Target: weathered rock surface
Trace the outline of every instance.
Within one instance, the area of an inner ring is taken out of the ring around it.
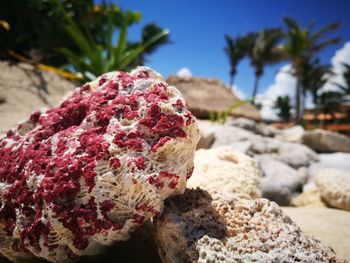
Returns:
[[[284,163],[273,158],[269,156],[260,155],[262,156],[256,156],[255,158],[258,162],[263,172],[264,176],[262,180],[262,189],[263,197],[275,202],[280,205],[290,205],[291,200],[293,192],[301,191],[304,179],[302,175],[297,171]]]
[[[350,152],[350,138],[344,135],[334,132],[319,129],[313,131],[307,132],[303,135],[302,140],[303,143],[308,146],[312,149],[319,152]]]
[[[128,238],[129,234],[146,220],[158,214],[161,210],[165,199],[174,194],[180,194],[185,190],[187,178],[191,175],[193,167],[193,157],[198,138],[198,128],[194,117],[187,109],[181,93],[174,87],[167,85],[159,74],[146,67],[141,67],[129,73],[115,72],[105,74],[95,81],[78,88],[57,107],[44,112],[36,112],[27,120],[0,137],[0,196],[1,200],[0,217],[0,253],[14,261],[18,260],[27,261],[27,257],[34,255],[55,262],[67,261],[75,256],[98,254],[102,247]]]
[[[11,65],[6,62],[0,61],[0,95],[3,99],[0,102],[0,131],[6,130],[11,128],[19,122],[27,118],[29,114],[41,107],[49,107],[56,106],[68,92],[72,91],[76,86],[75,84],[61,77],[54,73],[39,70],[30,65],[21,63]]]
[[[301,144],[285,142],[270,138],[256,137],[252,142],[251,146],[247,152],[248,154],[253,156],[258,154],[267,154],[275,159],[279,160],[288,165],[296,169],[302,167],[308,166],[314,162],[318,161],[318,157],[316,153],[309,148]]]
[[[262,124],[264,123],[260,123],[256,125],[255,133],[265,137],[274,137],[280,134],[280,130],[270,125]]]
[[[305,167],[306,167],[319,160],[319,159],[317,155],[314,151],[307,147],[301,144],[293,143],[282,143],[279,148],[278,153],[276,157],[283,162],[289,165],[294,168]]]
[[[213,124],[208,121],[199,121],[199,129],[204,133],[213,133],[215,138],[212,147],[227,146],[233,149],[247,154],[251,156],[263,154],[269,154],[276,159],[278,159],[287,164],[295,168],[307,166],[319,160],[316,153],[304,145],[286,142],[271,138],[261,136],[244,129],[228,125]]]
[[[348,170],[350,170],[350,153],[346,153],[338,152],[339,153],[323,154],[319,154],[319,161],[323,166],[327,167],[331,167],[339,169]]]
[[[252,133],[246,130],[228,125],[214,124],[209,121],[202,120],[198,120],[198,122],[199,130],[204,133],[213,133],[215,138],[215,139],[211,147],[213,148],[221,146],[228,146],[232,143],[241,141],[245,141],[249,139],[253,139],[257,136]]]
[[[273,137],[281,133],[282,132],[278,129],[270,125],[267,125],[263,123],[258,123],[252,120],[245,118],[241,117],[239,118],[229,119],[226,123],[226,125],[233,126],[243,129],[247,130],[256,134],[261,135],[267,137]]]
[[[340,262],[331,248],[325,246],[319,241],[304,234],[290,218],[284,214],[279,206],[265,199],[235,199],[230,196],[210,195],[205,191],[198,189],[196,190],[187,190],[184,195],[175,197],[167,200],[164,212],[156,221],[156,239],[159,249],[160,256],[164,262],[275,262]]]
[[[191,188],[199,187],[210,192],[226,192],[234,194],[241,197],[250,198],[256,198],[261,197],[261,173],[255,161],[250,157],[241,153],[235,152],[231,149],[226,147],[221,147],[208,150],[200,150],[196,151],[194,161],[194,170],[192,176],[188,181],[187,186]]]
[[[349,248],[350,240],[350,213],[348,212],[335,209],[323,208],[298,208],[284,207],[283,210],[302,230],[320,240],[325,244],[331,246],[335,251],[338,257],[348,260],[350,263],[350,252]]]
[[[313,181],[316,175],[321,171],[325,169],[332,168],[333,168],[346,171],[346,172],[350,171],[350,153],[346,153],[339,152],[335,153],[325,154],[320,154],[318,155],[319,159],[319,161],[310,165],[308,169],[309,178]]]
[[[346,172],[342,170],[334,169],[324,169],[319,172],[316,176],[316,183],[322,197],[328,204],[334,207],[341,209],[350,211],[350,175],[349,171]]]
[[[197,77],[183,78],[176,76],[170,76],[167,80],[168,83],[177,87],[183,95],[189,108],[194,115],[199,118],[209,119],[209,112],[222,112],[226,111],[239,100],[232,91],[224,85],[221,81],[216,79],[198,78]],[[255,120],[262,120],[259,111],[253,106],[249,102],[233,110],[232,115],[239,116]]]
[[[200,137],[199,141],[197,145],[197,149],[209,149],[215,140],[215,137],[214,132],[209,131],[205,130],[200,130]]]
[[[262,180],[262,191],[263,197],[268,199],[274,201],[280,205],[290,205],[291,200],[293,192],[300,191],[302,187],[303,181],[302,177],[296,170],[285,164],[269,156],[256,156],[255,158],[258,162],[263,172],[264,176]]]
[[[282,129],[279,134],[275,136],[275,138],[281,140],[289,142],[300,143],[302,142],[302,136],[303,136],[305,132],[304,128],[300,125],[297,125],[290,128]]]
[[[157,247],[154,240],[154,226],[152,222],[147,221],[142,227],[138,229],[132,234],[128,240],[119,242],[112,246],[107,248],[102,254],[95,256],[90,256],[82,257],[75,263],[110,263],[114,262],[129,263],[160,263],[162,262],[158,254]]]
[[[243,129],[253,132],[257,131],[256,130],[256,127],[257,125],[255,121],[245,118],[239,117],[241,118],[229,119],[226,124],[229,126],[234,126]]]

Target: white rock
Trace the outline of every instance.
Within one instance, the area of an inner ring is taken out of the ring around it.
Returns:
[[[281,205],[289,205],[291,200],[291,194],[296,191],[301,190],[303,179],[297,171],[284,163],[273,158],[269,156],[256,156],[255,158],[258,162],[263,172],[264,176],[262,182],[262,187],[263,197],[276,202]]]
[[[229,126],[233,126],[244,129],[250,131],[255,132],[256,126],[257,125],[255,121],[245,118],[241,117],[239,118],[237,118],[228,120],[226,124]]]
[[[278,159],[294,168],[300,168],[298,167],[308,166],[313,163],[317,161],[318,161],[318,157],[316,153],[312,150],[304,145],[295,143],[282,143],[279,149],[277,157]]]
[[[338,152],[337,153],[325,154],[319,154],[319,162],[323,165],[329,167],[333,167],[335,168],[347,170],[350,169],[350,153],[346,153]]]
[[[315,175],[320,171],[329,168],[335,168],[340,170],[349,171],[350,171],[350,153],[343,153],[339,152],[338,153],[322,154],[318,154],[319,160],[320,161],[311,165],[310,166],[308,170],[310,180],[314,180]]]
[[[302,140],[303,143],[311,148],[316,151],[321,152],[350,152],[350,138],[344,135],[334,132],[319,129],[313,131],[307,132],[303,135]]]
[[[304,128],[300,125],[297,125],[290,128],[282,129],[280,133],[274,138],[282,140],[289,142],[292,142],[301,143],[302,139],[302,137],[305,132]]]
[[[223,147],[219,147],[208,150],[200,150],[196,151],[194,159],[194,170],[192,176],[188,181],[187,186],[191,188],[199,187],[210,192],[224,192],[233,193],[239,196],[251,198],[256,198],[261,197],[261,172],[257,165],[255,160],[248,156],[241,153],[235,152],[229,148]]]
[[[337,208],[350,211],[350,173],[342,170],[334,169],[324,169],[319,172],[316,176],[316,183],[323,199],[330,205]]]

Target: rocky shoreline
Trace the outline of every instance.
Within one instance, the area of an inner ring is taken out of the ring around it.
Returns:
[[[85,215],[74,226],[88,231],[93,218],[101,227],[83,236],[91,244],[104,244],[98,256],[88,256],[89,245],[73,251],[81,256],[76,262],[177,262],[347,262],[350,258],[348,247],[350,243],[350,175],[350,139],[345,136],[323,130],[307,131],[298,126],[283,130],[242,118],[230,119],[223,125],[201,120],[195,120],[182,102],[183,98],[174,87],[168,86],[157,73],[144,68],[131,74],[107,75],[98,81],[76,90],[63,105],[43,115],[43,119],[35,114],[26,122],[2,137],[4,149],[23,139],[33,137],[42,130],[56,128],[47,136],[64,140],[56,149],[62,147],[62,151],[55,152],[58,161],[75,149],[63,146],[69,143],[87,144],[93,148],[101,144],[88,141],[88,135],[83,141],[74,137],[83,130],[105,125],[105,129],[100,130],[99,137],[111,145],[101,152],[87,148],[72,159],[84,157],[84,151],[88,152],[93,164],[105,164],[104,169],[98,170],[96,182],[103,179],[124,176],[122,188],[120,183],[108,184],[115,193],[112,199],[117,203],[112,207],[120,212],[115,218],[101,208],[110,196],[109,192],[93,191],[95,201],[98,195],[103,200],[90,207],[90,203],[81,205],[87,192],[75,201],[71,198],[62,200],[51,198],[52,207],[64,207],[67,211],[61,214],[54,212],[50,214],[52,222],[62,227],[66,225],[59,216],[68,216],[71,223],[76,219],[69,211],[69,203],[82,207],[71,210],[79,217],[82,209]],[[42,239],[31,239],[32,243],[26,243],[26,235],[18,235],[18,225],[31,234],[32,228],[29,222],[33,219],[27,208],[15,224],[12,219],[16,219],[13,213],[7,217],[7,225],[0,234],[0,245],[7,245],[6,255],[15,262],[29,262],[19,258],[9,234],[10,229],[15,239],[24,238],[23,244],[32,250],[22,250],[20,256],[29,255],[31,261],[36,261],[33,255],[55,262],[65,262],[70,259],[65,255],[52,253],[58,247],[49,247]],[[73,123],[68,129],[64,118],[57,118],[63,111],[74,119],[74,115],[65,105],[74,99],[76,95],[82,95],[83,101],[88,99],[92,104],[86,102],[87,114],[79,124],[81,128],[78,133],[70,132],[80,127]],[[99,109],[110,106],[109,100],[124,108],[125,102],[121,103],[122,96],[136,95],[144,105],[117,114],[110,107],[107,115],[95,114]],[[126,230],[131,236],[121,235],[119,229],[114,229],[118,238],[107,240],[102,238],[109,233],[102,228],[114,220],[124,221],[130,220],[136,224]],[[157,198],[157,210],[151,209],[132,198],[127,198],[131,187],[135,193],[139,190],[150,189],[143,194]],[[130,133],[129,126],[139,128],[144,137],[121,134],[119,123],[124,123],[131,110],[135,111],[132,119],[141,125],[121,125]],[[135,183],[135,173],[141,169],[138,157],[157,165],[149,165],[156,172],[139,172],[139,185]],[[52,157],[50,151],[38,155],[33,143],[32,158]],[[124,213],[120,200],[129,200],[131,214]],[[18,195],[16,200],[9,198],[6,202],[15,204],[18,210],[22,196]],[[14,152],[32,147],[29,143],[14,148]],[[113,121],[94,122],[95,116],[108,118]],[[62,237],[59,242],[63,247],[72,240]],[[194,153],[194,148],[197,141],[197,123],[201,138]],[[179,173],[182,181],[176,180],[179,168],[185,164],[189,164]],[[46,229],[38,228],[43,237],[49,233]],[[48,182],[49,190],[61,185]],[[10,188],[3,184],[1,189],[7,194]],[[165,171],[171,166],[172,171],[171,178]],[[117,93],[119,84],[123,91],[121,96]],[[39,203],[43,213],[48,209]],[[11,168],[15,172],[10,162],[3,162]],[[35,222],[43,220],[40,213]],[[33,169],[45,169],[34,164]],[[181,116],[181,120],[175,123],[176,116]],[[28,157],[20,152],[18,158]],[[32,188],[40,192],[34,182]],[[39,150],[47,144],[38,144]],[[105,162],[101,161],[101,154],[106,158]],[[130,173],[120,172],[121,167]],[[147,90],[149,85],[157,90]],[[120,157],[120,162],[115,161],[115,156]],[[193,159],[194,169],[191,177],[192,163]],[[165,183],[169,189],[162,190]],[[71,227],[67,233],[76,231]],[[76,183],[76,190],[82,187]],[[52,224],[46,224],[48,230]],[[45,251],[37,246],[45,247]]]

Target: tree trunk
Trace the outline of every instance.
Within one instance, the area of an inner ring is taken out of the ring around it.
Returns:
[[[301,123],[300,108],[301,89],[300,76],[298,75],[295,77],[297,78],[296,83],[295,107],[295,120],[296,124],[300,124]]]
[[[306,106],[306,102],[307,92],[304,91],[305,87],[302,87],[303,91],[301,93],[301,104],[300,115],[303,120],[303,117],[305,112]]]
[[[256,75],[255,78],[254,86],[252,95],[253,103],[254,105],[255,103],[255,98],[257,94],[258,88],[260,77],[260,75]]]
[[[234,74],[231,73],[230,76],[229,85],[229,89],[231,89],[234,83]]]

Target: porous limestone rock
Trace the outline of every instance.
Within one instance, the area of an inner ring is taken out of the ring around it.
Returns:
[[[33,113],[29,119],[0,137],[0,253],[14,261],[25,261],[33,255],[54,262],[68,261],[76,256],[96,254],[103,247],[128,238],[130,233],[138,227],[146,220],[160,213],[165,199],[171,195],[184,193],[187,178],[192,174],[194,152],[199,137],[196,120],[186,107],[181,93],[174,87],[168,85],[159,74],[146,67],[140,67],[130,73],[112,72],[103,75],[94,81],[74,90],[58,107],[46,111]]]
[[[243,197],[252,198],[256,198],[261,197],[260,183],[261,177],[261,173],[254,159],[244,154],[234,151],[227,147],[219,147],[208,150],[197,150],[194,159],[194,170],[192,176],[188,181],[187,186],[194,188],[199,187],[210,192],[221,191],[232,193]]]
[[[320,192],[322,198],[330,205],[337,208],[350,211],[350,172],[336,169],[324,169],[319,171],[319,172],[316,176],[316,183]]]
[[[155,236],[161,259],[166,263],[199,262],[203,263],[208,262],[344,262],[337,259],[333,249],[323,245],[320,241],[306,235],[299,228],[289,217],[285,215],[277,204],[264,199],[236,199],[229,195],[214,195],[210,196],[207,192],[200,189],[186,190],[184,195],[171,198],[166,201],[166,206],[163,213],[156,221],[156,232]]]
[[[141,227],[131,234],[129,239],[124,241],[118,242],[114,245],[108,248],[100,254],[93,256],[89,256],[81,257],[73,263],[129,263],[162,263],[158,253],[154,238],[154,226],[153,222],[147,221]]]

